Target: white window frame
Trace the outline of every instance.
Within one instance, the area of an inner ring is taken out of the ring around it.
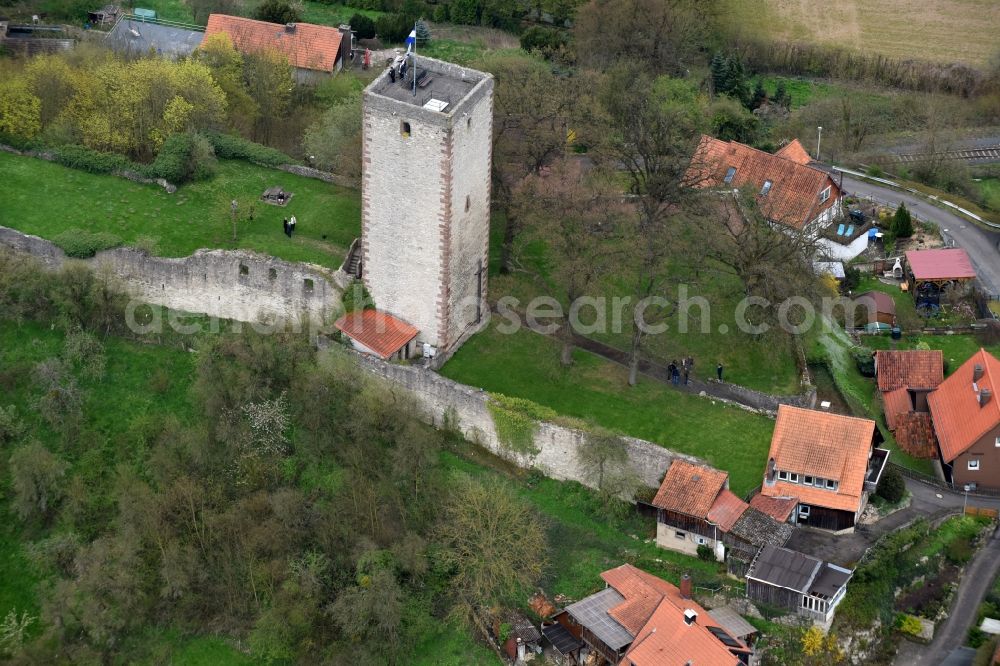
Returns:
[[[799,476],[797,473],[793,473],[789,472],[788,474],[788,478],[790,482],[794,483],[798,483],[799,481]]]
[[[820,488],[824,488],[826,485],[826,480],[820,477],[815,477],[814,480],[814,486]]]
[[[799,504],[798,509],[798,514],[801,516],[809,517],[811,513],[811,507],[806,504]]]
[[[825,203],[830,197],[832,193],[832,186],[828,186],[823,190],[821,191],[819,196],[820,200],[820,203]]]
[[[980,458],[969,458],[967,465],[967,469],[970,471],[980,471]]]
[[[778,471],[778,479],[783,481],[787,481],[789,477],[788,472],[782,471]]]
[[[810,475],[804,475],[803,481],[804,485],[813,485],[814,479],[814,477]]]
[[[732,166],[727,169],[727,172],[724,178],[724,184],[731,184],[736,174],[737,168]]]
[[[837,488],[837,482],[834,480],[827,479],[826,482],[826,488],[832,490],[836,490]]]
[[[995,440],[995,447],[1000,448],[1000,436],[997,436]]]
[[[706,545],[708,544],[708,540],[704,537],[700,536],[696,536],[696,543],[699,545]]]

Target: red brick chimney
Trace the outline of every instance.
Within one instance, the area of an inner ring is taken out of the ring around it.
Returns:
[[[689,574],[685,573],[682,577],[680,582],[679,589],[681,597],[685,599],[690,599],[692,594],[692,582]]]

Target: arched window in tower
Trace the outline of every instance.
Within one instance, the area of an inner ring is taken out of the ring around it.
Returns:
[[[410,138],[411,134],[411,127],[410,123],[405,121],[401,121],[400,131],[403,138]]]
[[[470,210],[471,202],[470,196],[467,195],[465,201],[465,212],[467,212]]]

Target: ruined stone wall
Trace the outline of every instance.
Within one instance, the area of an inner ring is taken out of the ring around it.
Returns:
[[[538,452],[533,455],[514,452],[499,441],[488,406],[489,395],[484,391],[452,381],[424,368],[388,363],[369,357],[359,357],[360,366],[402,388],[415,397],[427,421],[439,427],[448,419],[454,419],[454,424],[466,438],[479,444],[496,455],[526,469],[536,469],[547,476],[560,480],[573,480],[592,486],[579,462],[577,452],[587,436],[582,431],[552,423],[540,423],[534,438],[534,445]],[[678,453],[648,441],[625,437],[624,441],[634,471],[645,486],[658,487],[671,461],[679,458],[696,464],[707,465],[705,461]]]
[[[343,274],[312,265],[288,262],[247,251],[200,250],[187,257],[177,258],[155,257],[131,248],[118,248],[100,252],[94,257],[83,261],[96,269],[107,266],[122,280],[131,294],[140,300],[169,308],[247,322],[308,319],[315,322],[327,322],[340,308],[340,296],[349,279]],[[33,256],[54,271],[70,259],[58,247],[49,241],[0,226],[0,244]]]

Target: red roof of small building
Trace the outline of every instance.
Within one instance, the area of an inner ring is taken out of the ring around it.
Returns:
[[[220,14],[211,14],[206,27],[204,40],[218,33],[228,34],[238,52],[248,53],[271,49],[277,50],[287,56],[290,64],[295,68],[332,72],[336,63],[341,44],[341,33],[337,28],[306,23],[296,23],[293,30],[279,24]]]
[[[908,390],[905,386],[890,391],[886,391],[882,393],[883,404],[887,425],[890,430],[895,430],[900,416],[910,413],[913,409],[912,399]]]
[[[808,165],[812,160],[808,153],[801,143],[798,139],[794,139],[776,152],[775,155],[795,162],[804,165]]]
[[[781,523],[787,522],[798,503],[798,497],[771,497],[761,494],[757,494],[751,498],[750,505],[753,508],[769,516]]]
[[[721,531],[728,532],[747,509],[749,505],[736,495],[728,490],[723,490],[717,497],[707,515],[709,521],[716,524]]]
[[[418,329],[386,313],[371,308],[360,312],[354,312],[343,316],[334,323],[335,327],[352,339],[371,350],[385,360],[400,350],[418,334]]]
[[[803,503],[839,510],[855,512],[859,509],[873,441],[875,421],[800,408],[782,404],[779,408],[768,459],[773,459],[777,470],[818,477],[839,482],[836,491],[776,479],[763,484],[761,494],[772,497],[796,497]]]
[[[707,628],[711,627],[728,635],[727,631],[712,618],[711,614],[692,599],[684,599],[677,587],[629,564],[625,564],[600,574],[606,583],[624,597],[624,601],[607,613],[635,637],[621,663],[630,666],[683,666],[687,664],[702,664],[714,666],[738,666],[740,660]],[[697,614],[695,621],[690,625],[685,622],[684,613],[688,609]],[[740,652],[748,652],[748,648],[740,639],[731,636]]]
[[[671,464],[652,503],[656,507],[685,514],[696,517],[706,519],[720,492],[726,487],[728,476],[726,472],[693,464],[676,458]]]
[[[929,394],[928,399],[934,430],[938,440],[943,460],[948,464],[963,453],[996,426],[1000,425],[1000,397],[996,394],[1000,383],[1000,360],[981,348],[951,375],[941,383],[935,391]],[[980,394],[983,389],[989,390],[992,396],[985,404],[981,404]],[[976,365],[982,366],[983,374],[976,383],[973,378]]]
[[[905,256],[911,272],[916,280],[938,280],[971,279],[977,277],[969,257],[965,250],[960,248],[951,248],[949,249],[939,249],[908,251]]]
[[[878,313],[896,315],[896,309],[895,302],[891,295],[878,291],[871,291],[860,294],[855,297],[855,303],[866,308],[867,319],[867,323],[875,323],[878,319]]]
[[[835,181],[825,172],[797,161],[794,147],[785,155],[773,155],[736,142],[727,142],[703,135],[684,178],[686,183],[695,188],[738,188],[746,186],[755,190],[761,211],[769,219],[800,229],[838,202],[841,192]],[[832,192],[825,202],[820,200],[820,195],[828,186]],[[767,195],[760,194],[766,180],[772,183]],[[725,178],[730,168],[736,168],[731,181],[726,183]]]
[[[904,387],[915,389],[933,389],[943,381],[943,354],[941,350],[880,350],[875,353],[876,372],[879,390],[885,392]]]
[[[910,412],[897,415],[896,421],[895,438],[900,449],[911,456],[922,459],[931,459],[937,456],[937,442],[934,436],[932,420],[930,414],[926,412]]]

